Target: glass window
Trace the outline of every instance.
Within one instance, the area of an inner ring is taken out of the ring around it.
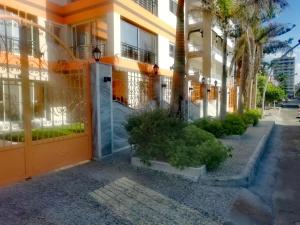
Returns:
[[[138,29],[137,27],[126,22],[122,20],[121,23],[121,42],[130,45],[137,47],[138,45]]]
[[[139,48],[149,51],[154,52],[156,51],[156,39],[154,35],[147,32],[143,30],[139,29]]]
[[[123,57],[129,58],[147,63],[149,63],[153,64],[156,62],[157,44],[157,36],[140,28],[128,23],[129,22],[123,21],[121,23],[121,37],[122,53],[121,53]]]
[[[173,43],[169,43],[169,56],[173,58],[174,58],[175,54],[175,47]]]
[[[177,12],[177,8],[178,6],[177,1],[173,0],[169,0],[169,8],[170,12],[172,12],[175,16]]]

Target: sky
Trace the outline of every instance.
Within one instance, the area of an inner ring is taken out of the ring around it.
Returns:
[[[293,30],[279,37],[279,39],[286,40],[290,38],[294,38],[292,45],[290,46],[293,46],[297,44],[299,39],[300,39],[300,0],[288,0],[289,4],[289,6],[282,11],[274,20],[274,21],[282,23],[286,23],[295,24],[296,26]],[[297,74],[295,77],[295,84],[297,84],[300,80],[300,46],[299,46],[292,52],[295,57],[296,62],[296,66],[295,71]],[[266,56],[265,59],[266,61],[270,61],[272,58],[281,56],[280,52],[279,54]]]

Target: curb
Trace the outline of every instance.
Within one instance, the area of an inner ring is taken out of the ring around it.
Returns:
[[[274,120],[270,127],[267,131],[265,135],[262,136],[258,143],[245,168],[240,175],[226,177],[218,178],[213,178],[201,179],[200,182],[204,184],[216,186],[226,186],[235,187],[239,186],[244,187],[248,187],[253,181],[255,177],[259,164],[264,153],[265,147],[268,140],[273,130],[275,124]]]
[[[186,168],[182,170],[174,167],[168,163],[166,162],[158,161],[154,160],[150,160],[151,165],[146,165],[142,162],[140,158],[136,157],[131,157],[131,165],[137,168],[144,168],[153,170],[166,173],[167,174],[171,174],[176,175],[189,180],[196,182],[200,179],[198,178],[205,176],[206,172],[206,167],[205,165],[198,167],[186,167]]]

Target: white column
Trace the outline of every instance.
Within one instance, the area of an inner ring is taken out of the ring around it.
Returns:
[[[121,53],[121,21],[120,14],[119,14],[115,12],[111,12],[107,14],[107,26],[108,24],[107,33],[107,52],[108,56],[120,55]]]

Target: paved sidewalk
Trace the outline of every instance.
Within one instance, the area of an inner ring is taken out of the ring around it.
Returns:
[[[219,167],[216,171],[210,172],[206,175],[210,178],[220,178],[237,176],[241,174],[247,165],[247,164],[254,152],[260,140],[263,136],[267,134],[268,130],[273,126],[273,121],[261,121],[257,126],[253,127],[249,127],[245,133],[239,137],[234,137],[230,138],[230,137],[222,139],[221,140],[224,145],[233,146],[232,157],[225,161],[225,163]]]

